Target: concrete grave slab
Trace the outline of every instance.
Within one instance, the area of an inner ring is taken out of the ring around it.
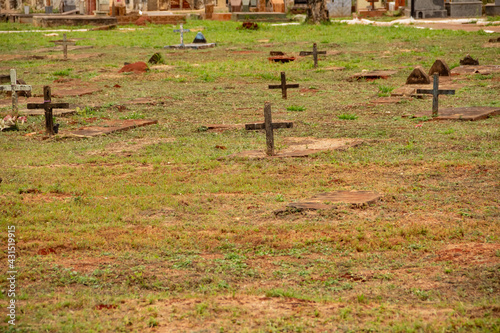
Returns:
[[[83,127],[77,130],[71,131],[65,134],[77,137],[91,137],[110,134],[114,132],[123,131],[139,127],[156,124],[159,122],[156,120],[149,120],[130,119],[126,120],[110,120],[103,123],[99,126]]]
[[[239,129],[243,129],[245,128],[245,124],[209,124],[205,125],[202,125],[207,128],[207,130],[218,132],[222,132],[228,130]]]
[[[381,195],[377,193],[368,191],[338,191],[334,192],[329,192],[321,193],[303,201],[288,204],[287,206],[298,209],[309,210],[330,209],[334,206],[326,203],[345,203],[359,206],[373,204],[381,198]]]
[[[397,97],[402,96],[422,98],[424,97],[420,94],[416,93],[417,89],[433,89],[433,83],[429,84],[418,84],[406,85],[402,87],[397,88],[391,92],[391,97]],[[465,84],[456,83],[452,82],[451,77],[440,77],[440,86],[439,84],[440,89],[451,90],[457,90],[463,88]]]
[[[451,71],[452,76],[453,75],[472,74],[478,74],[487,75],[495,73],[500,73],[500,65],[464,65],[456,67]]]
[[[52,113],[54,117],[63,117],[71,115],[76,114],[76,109],[53,109]],[[21,114],[27,116],[44,116],[46,111],[42,110],[37,110],[23,109],[18,112]]]
[[[440,109],[438,117],[433,118],[433,120],[452,120],[475,121],[485,119],[496,115],[500,115],[500,107],[487,107],[478,106],[474,107],[466,107],[452,108]],[[417,113],[412,116],[413,118],[428,117],[432,117],[432,112],[431,110]]]
[[[376,99],[369,102],[372,104],[378,105],[395,104],[401,103],[404,100],[406,100],[406,98],[400,97],[380,97]]]
[[[308,156],[322,151],[335,150],[344,150],[361,145],[363,141],[358,139],[340,138],[336,139],[304,137],[289,137],[283,139],[283,143],[289,146],[272,156],[268,156],[264,150],[259,150],[245,151],[227,156],[230,158],[246,158],[253,159],[276,158],[299,157],[308,157]]]
[[[389,70],[378,70],[374,71],[368,71],[360,73],[354,74],[356,75],[351,76],[349,80],[351,81],[364,79],[369,80],[382,79],[386,79],[391,76],[397,73],[397,71]]]

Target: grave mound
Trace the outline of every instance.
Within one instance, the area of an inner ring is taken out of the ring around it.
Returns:
[[[137,63],[128,64],[121,68],[118,73],[129,72],[140,73],[144,73],[148,71],[149,69],[148,65],[146,63],[142,62],[135,62]]]

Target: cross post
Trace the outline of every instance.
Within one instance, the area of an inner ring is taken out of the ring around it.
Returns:
[[[308,51],[301,51],[299,55],[302,56],[306,56],[313,55],[314,64],[314,68],[317,68],[318,62],[318,55],[321,54],[325,54],[328,52],[324,51],[318,51],[317,48],[317,44],[315,43],[313,43],[313,50],[312,52]]]
[[[287,89],[294,88],[299,88],[299,84],[286,84],[286,77],[285,72],[281,72],[281,84],[279,85],[269,85],[268,88],[271,89],[281,89],[282,91],[282,97],[283,99],[287,99]]]
[[[180,32],[180,46],[183,47],[184,45],[183,33],[186,32],[190,32],[190,30],[188,29],[183,29],[183,25],[181,22],[180,27],[180,29],[175,29],[174,32]]]
[[[75,42],[71,41],[72,40],[67,40],[66,34],[63,34],[63,40],[61,41],[62,40],[53,41],[54,43],[58,45],[62,45],[63,46],[64,60],[67,60],[67,49],[68,45],[75,45]]]
[[[69,103],[51,103],[51,90],[50,86],[44,86],[43,90],[44,96],[44,103],[29,103],[27,106],[28,109],[44,109],[45,113],[45,117],[46,131],[48,135],[54,135],[53,114],[52,110],[56,108],[61,109],[69,108]]]
[[[17,84],[17,74],[15,69],[10,69],[10,78],[11,82],[10,85],[6,85],[0,86],[0,91],[11,91],[12,93],[12,105],[13,115],[16,116],[18,115],[18,91],[31,91],[32,87],[29,85],[23,85]]]
[[[433,88],[432,90],[424,89],[417,89],[416,93],[421,94],[432,94],[433,96],[432,111],[432,117],[438,117],[438,101],[439,95],[453,95],[455,94],[455,90],[439,90],[439,73],[438,75],[437,73],[433,75]]]
[[[266,138],[266,155],[271,156],[275,155],[274,150],[274,137],[272,120],[271,107],[271,103],[269,102],[265,102],[264,111],[265,124]]]

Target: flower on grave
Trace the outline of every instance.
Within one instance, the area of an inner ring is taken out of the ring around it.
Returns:
[[[0,131],[2,131],[5,129],[17,128],[19,123],[23,124],[28,121],[26,116],[14,116],[8,115],[4,117],[4,118],[0,120]]]

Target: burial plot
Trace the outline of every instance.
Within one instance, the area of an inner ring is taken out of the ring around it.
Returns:
[[[57,108],[62,109],[69,108],[69,103],[51,103],[51,88],[48,86],[44,86],[43,90],[44,96],[44,103],[30,103],[27,105],[28,109],[44,109],[45,120],[46,132],[49,135],[53,135],[57,133],[58,129],[58,125],[54,126],[53,121],[53,109]]]
[[[318,54],[325,54],[326,56],[326,51],[318,51],[317,48],[317,44],[315,43],[313,43],[313,50],[312,52],[308,51],[301,51],[299,55],[300,56],[307,56],[312,55],[313,57],[314,64],[314,68],[317,68],[318,62]]]
[[[472,74],[478,74],[487,75],[495,73],[500,73],[500,65],[464,65],[453,68],[451,71],[452,76],[453,75]]]
[[[286,63],[294,61],[296,58],[292,56],[280,55],[276,56],[272,56],[267,59],[271,62],[280,63]]]
[[[438,115],[438,109],[439,95],[453,95],[455,94],[455,90],[448,89],[446,90],[444,89],[440,90],[439,87],[439,76],[437,73],[433,75],[433,88],[432,90],[424,89],[417,89],[416,93],[421,94],[432,94],[433,98],[432,109],[432,117],[437,117]]]
[[[365,79],[369,81],[377,79],[386,79],[393,75],[397,73],[397,71],[389,70],[378,70],[374,71],[368,71],[356,74],[352,76],[349,80],[353,81],[354,80],[360,80]]]
[[[180,44],[176,45],[165,46],[164,48],[167,49],[200,49],[211,48],[215,47],[216,43],[211,43],[203,42],[199,36],[200,34],[199,32],[192,43],[184,44],[184,32],[190,32],[190,30],[188,29],[183,29],[183,24],[180,24],[180,29],[177,29],[173,31],[176,32],[180,33]],[[203,36],[202,33],[201,36]],[[203,39],[205,39],[204,36]]]
[[[10,72],[10,85],[4,85],[0,86],[0,91],[9,91],[13,94],[11,95],[12,99],[12,110],[15,116],[16,115],[18,114],[18,92],[23,92],[21,91],[27,92],[27,91],[31,92],[32,88],[30,85],[28,85],[18,84],[16,69],[11,69]]]
[[[268,88],[271,89],[281,89],[282,91],[282,97],[283,99],[287,99],[287,89],[298,88],[299,88],[299,84],[286,84],[286,76],[285,72],[281,72],[281,84],[279,85],[269,85]]]
[[[114,132],[123,131],[139,127],[146,126],[159,123],[157,120],[149,120],[131,119],[126,120],[111,120],[103,122],[101,126],[97,126],[83,127],[73,131],[66,133],[71,136],[80,137],[91,137],[110,134]]]
[[[52,86],[53,90],[52,96],[58,98],[65,97],[80,96],[89,95],[102,90],[102,89],[91,84],[87,82],[84,82],[78,79],[72,80],[60,83],[57,83]]]
[[[245,124],[246,130],[255,130],[264,129],[266,133],[266,151],[259,150],[245,151],[228,156],[255,159],[259,159],[271,157],[283,158],[286,157],[306,157],[312,154],[327,150],[344,150],[361,144],[362,140],[352,139],[333,139],[299,138],[286,138],[282,141],[289,146],[279,152],[275,152],[274,139],[274,130],[280,128],[292,128],[294,123],[285,121],[279,122],[272,122],[271,107],[270,103],[266,102],[264,109],[265,123],[259,123]]]
[[[59,40],[53,41],[52,42],[58,45],[61,45],[63,49],[64,60],[67,60],[67,54],[68,46],[71,45],[73,45],[72,46],[76,44],[75,41],[71,40],[67,40],[66,35],[67,34],[63,34],[63,40]]]
[[[380,199],[381,195],[377,193],[368,191],[337,191],[335,192],[331,192],[321,193],[303,201],[288,204],[287,206],[293,208],[301,210],[309,210],[330,209],[335,206],[326,203],[345,203],[360,206],[372,204]]]

